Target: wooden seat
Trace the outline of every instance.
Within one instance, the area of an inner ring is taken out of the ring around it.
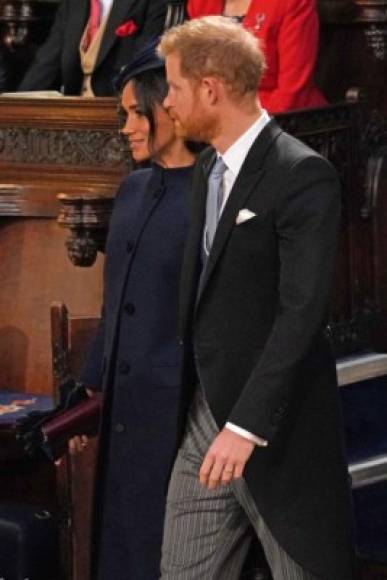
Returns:
[[[90,440],[88,445],[83,452],[75,455],[66,454],[58,468],[58,488],[59,500],[63,510],[63,523],[61,543],[66,580],[85,580],[89,579],[90,551],[90,535],[92,515],[92,506],[94,471],[97,443],[96,438]],[[76,377],[79,372],[91,341],[96,331],[99,319],[92,317],[69,315],[66,306],[62,303],[53,303],[51,307],[51,327],[54,383],[56,387],[69,376]]]

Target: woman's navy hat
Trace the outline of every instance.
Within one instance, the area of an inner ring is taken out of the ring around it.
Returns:
[[[127,82],[141,73],[151,70],[164,69],[165,67],[165,61],[157,54],[156,50],[159,43],[159,38],[153,38],[143,45],[140,50],[135,53],[129,63],[123,66],[114,81],[114,86],[117,91],[121,90]]]

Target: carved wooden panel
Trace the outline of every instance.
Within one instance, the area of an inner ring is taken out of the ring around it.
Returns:
[[[387,113],[387,0],[318,0],[321,19],[319,68],[317,76],[319,84],[326,95],[331,102],[336,102],[344,99],[347,91],[352,87],[359,87],[366,93],[370,104],[377,107]]]
[[[113,196],[118,183],[129,169],[125,151],[118,136],[118,125],[115,99],[90,99],[70,98],[48,99],[0,98],[0,362],[0,388],[42,393],[52,392],[49,313],[51,301],[62,300],[67,303],[72,312],[94,316],[99,314],[101,300],[103,256],[99,256],[94,267],[86,269],[75,268],[68,259],[65,245],[66,233],[56,222],[59,210],[58,194],[88,196]]]
[[[0,97],[0,199],[3,185],[17,185],[19,189],[19,197],[24,200],[19,206],[18,215],[41,216],[55,217],[59,210],[59,204],[56,198],[57,193],[76,194],[111,195],[124,174],[130,169],[127,152],[124,143],[119,136],[115,99],[88,99],[72,97],[53,99],[23,99]]]
[[[6,72],[6,84],[0,88],[4,91],[15,91],[31,62],[38,47],[47,37],[53,21],[58,3],[41,0],[1,0],[0,5],[0,45],[2,52],[2,65]]]
[[[341,178],[343,190],[342,225],[334,286],[330,309],[330,321],[328,332],[335,351],[338,355],[374,348],[387,349],[387,344],[383,313],[387,310],[387,288],[382,264],[385,259],[387,247],[384,233],[387,215],[383,209],[386,192],[386,172],[385,163],[387,159],[387,129],[382,117],[378,113],[371,114],[368,107],[349,103],[313,111],[297,112],[279,117],[279,121],[284,128],[297,136],[328,158],[336,168]]]
[[[18,128],[10,127],[0,129],[0,153],[2,160],[14,163],[48,164],[76,166],[95,165],[112,168],[119,167],[123,159],[122,144],[119,136],[107,131],[63,130],[54,130],[31,128]]]

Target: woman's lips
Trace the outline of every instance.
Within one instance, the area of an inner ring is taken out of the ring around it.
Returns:
[[[130,140],[129,143],[129,147],[132,149],[143,145],[145,141],[143,140]]]

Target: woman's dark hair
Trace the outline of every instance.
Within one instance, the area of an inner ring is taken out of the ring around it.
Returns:
[[[138,105],[138,108],[149,122],[149,149],[152,150],[152,144],[154,140],[156,132],[156,126],[154,112],[155,106],[162,104],[168,92],[168,85],[166,79],[164,66],[140,72],[122,83],[120,89],[121,94],[128,82],[133,82],[134,90]],[[203,148],[204,145],[187,141],[186,145],[194,154],[199,153]],[[123,126],[126,120],[126,113],[120,106],[118,113]]]
[[[165,68],[157,68],[144,71],[132,77],[121,85],[121,93],[128,82],[133,82],[134,91],[137,101],[139,110],[149,122],[149,142],[150,148],[155,137],[156,127],[154,112],[155,106],[162,104],[168,92],[168,85],[165,76]],[[119,115],[122,119],[122,124],[124,124],[126,117],[126,112],[120,108]]]
[[[165,69],[153,69],[141,73],[133,78],[134,88],[135,95],[137,99],[139,109],[149,122],[150,131],[149,132],[149,142],[151,144],[155,137],[156,127],[155,122],[154,111],[155,105],[162,105],[163,102],[168,92],[168,85],[165,76]]]

